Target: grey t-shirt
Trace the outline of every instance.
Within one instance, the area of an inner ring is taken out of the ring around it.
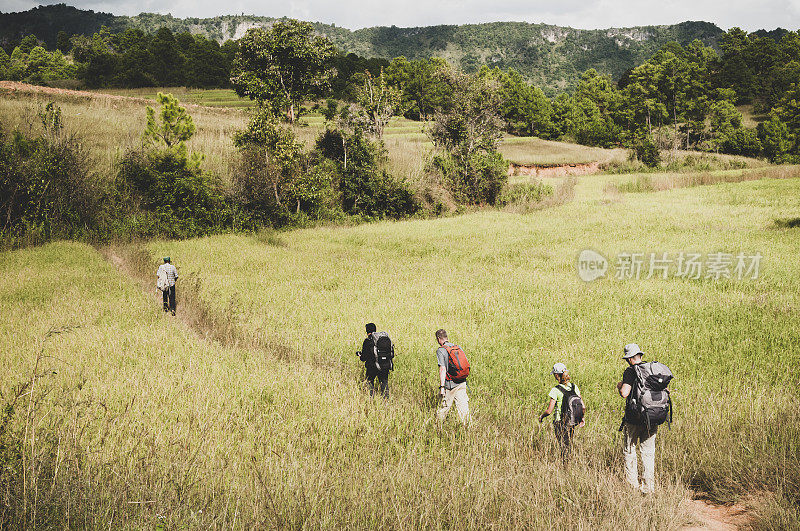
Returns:
[[[437,349],[436,354],[438,366],[443,367],[447,370],[449,357],[447,350],[442,346]],[[450,380],[445,379],[444,387],[448,390],[455,388],[458,384]],[[445,342],[444,345],[447,346],[455,346],[452,342]]]

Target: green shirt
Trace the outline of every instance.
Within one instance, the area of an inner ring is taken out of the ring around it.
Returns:
[[[551,398],[555,400],[555,405],[553,413],[553,421],[558,423],[561,419],[562,402],[564,394],[560,387],[562,384],[559,384],[551,389],[548,395]],[[579,396],[581,396],[580,391],[576,384],[569,382],[567,384],[563,384],[567,390],[571,390],[574,386],[575,393]]]

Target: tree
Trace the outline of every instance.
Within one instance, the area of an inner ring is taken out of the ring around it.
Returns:
[[[69,37],[65,31],[59,31],[57,35],[57,41],[56,48],[66,55],[72,49],[72,45]]]
[[[152,63],[149,69],[158,83],[163,86],[175,86],[183,84],[183,70],[185,59],[172,32],[167,27],[161,27],[149,42],[149,49],[152,59]]]
[[[157,96],[157,100],[161,107],[157,121],[154,109],[148,105],[146,109],[147,122],[144,134],[145,143],[156,144],[162,143],[169,149],[176,149],[185,151],[185,144],[194,134],[196,129],[192,119],[184,107],[180,106],[179,101],[171,94],[166,94],[159,92]]]
[[[290,128],[279,125],[273,112],[268,108],[262,105],[257,110],[252,117],[246,129],[237,132],[234,136],[234,144],[243,152],[249,151],[259,153],[262,158],[264,168],[270,170],[266,176],[266,183],[272,190],[275,202],[278,208],[288,212],[288,204],[294,200],[296,213],[300,211],[301,201],[294,189],[298,178],[302,173],[304,162],[303,145],[297,141],[293,132]]]
[[[502,134],[502,121],[499,116],[501,104],[496,83],[478,76],[449,71],[441,74],[442,81],[448,85],[452,95],[446,112],[438,111],[428,133],[435,146],[445,154],[434,158],[434,165],[442,174],[449,189],[457,199],[471,204],[494,203],[507,178],[507,165],[497,150]]]
[[[0,79],[7,79],[8,75],[8,71],[10,64],[10,59],[5,50],[0,47]]]
[[[501,108],[501,115],[505,123],[506,130],[513,134],[550,138],[553,133],[553,125],[551,120],[552,106],[542,90],[525,82],[520,74],[511,68],[506,73],[497,68],[492,70],[484,66],[479,73],[483,77],[497,80],[500,85],[499,91],[502,103]]]
[[[399,90],[393,87],[387,86],[382,68],[380,74],[375,80],[369,71],[365,71],[365,79],[363,89],[358,92],[357,101],[359,112],[364,114],[366,118],[365,122],[369,125],[368,130],[378,138],[382,138],[384,129],[389,120],[400,108],[401,94]]]
[[[763,122],[758,125],[757,131],[759,139],[762,145],[764,156],[770,161],[776,163],[787,163],[794,162],[795,158],[790,152],[792,148],[793,140],[785,124],[780,119],[777,112],[774,111],[769,114],[769,120]]]
[[[239,42],[239,48],[233,67],[231,81],[237,93],[242,97],[246,96],[260,103],[269,103],[269,108],[275,111],[285,111],[289,122],[295,122],[296,110],[306,97],[317,94],[327,84],[330,73],[327,63],[334,53],[334,47],[328,38],[313,35],[313,28],[311,24],[294,20],[276,22],[270,30],[251,28]]]
[[[388,84],[399,89],[402,93],[401,107],[405,110],[404,117],[415,120],[429,120],[437,110],[443,110],[447,106],[447,102],[450,97],[450,87],[445,83],[440,82],[440,73],[451,70],[445,59],[435,58],[410,61],[401,56],[393,59],[386,70]]]

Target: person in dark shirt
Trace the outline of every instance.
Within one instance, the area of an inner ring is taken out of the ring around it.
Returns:
[[[629,365],[624,371],[622,379],[617,385],[618,392],[626,401],[626,407],[622,425],[623,437],[623,451],[626,481],[635,489],[647,494],[652,494],[655,487],[654,475],[655,471],[655,451],[656,425],[649,430],[636,413],[630,406],[630,395],[637,379],[635,365],[642,363],[643,353],[637,344],[632,343],[625,346],[623,358]],[[638,470],[637,445],[641,454],[643,471],[641,484],[639,483]]]
[[[375,358],[375,345],[372,334],[376,332],[376,326],[373,322],[366,324],[366,337],[363,343],[360,355],[360,360],[365,363],[365,381],[368,385],[370,390],[370,395],[374,395],[375,389],[375,380],[377,377],[380,387],[380,392],[385,398],[388,397],[388,384],[389,370],[380,370],[376,367]]]

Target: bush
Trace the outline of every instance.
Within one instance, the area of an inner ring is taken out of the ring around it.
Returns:
[[[230,225],[231,213],[226,206],[219,189],[219,184],[208,174],[201,170],[198,163],[187,159],[184,152],[169,149],[157,151],[131,151],[126,153],[119,165],[118,186],[121,193],[135,211],[143,210],[154,215],[156,222],[145,229],[153,235],[168,237],[190,237],[209,234]]]
[[[353,134],[349,135],[340,130],[328,129],[317,139],[314,169],[319,172],[334,172],[333,179],[336,183],[340,198],[342,209],[348,214],[360,214],[372,217],[384,217],[399,218],[414,214],[420,209],[420,205],[408,184],[391,176],[385,168],[386,154],[382,144],[370,141],[358,128]]]
[[[498,206],[508,206],[514,204],[528,206],[540,203],[546,197],[553,195],[553,187],[537,181],[532,183],[520,183],[506,186],[499,195],[496,202]]]
[[[508,164],[499,152],[476,152],[464,161],[460,160],[448,154],[437,155],[433,159],[433,166],[442,176],[445,185],[457,201],[469,204],[487,204],[494,205],[500,192],[507,181]]]
[[[99,239],[103,237],[103,227],[107,221],[109,189],[93,171],[90,157],[77,137],[65,134],[62,129],[59,109],[51,103],[39,115],[43,128],[40,133],[26,135],[18,131],[10,135],[0,135],[0,236],[6,246],[42,243],[56,238]]]
[[[763,122],[758,125],[757,132],[758,137],[762,145],[764,156],[771,162],[779,164],[784,163],[794,163],[798,158],[791,152],[793,144],[792,140],[792,136],[789,132],[786,124],[781,121],[776,112],[772,112],[770,116],[769,120]]]
[[[636,158],[647,166],[653,168],[659,166],[661,159],[659,149],[649,136],[643,136],[634,140],[633,151]]]
[[[727,154],[738,155],[753,157],[758,156],[762,150],[762,145],[758,138],[755,130],[743,128],[738,128],[726,132],[719,140],[720,151]]]

